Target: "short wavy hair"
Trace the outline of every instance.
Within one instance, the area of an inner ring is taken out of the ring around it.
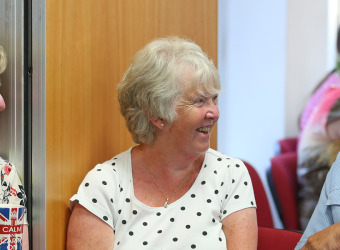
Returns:
[[[191,69],[194,73],[193,80],[189,83],[194,90],[200,93],[218,94],[220,90],[220,81],[218,72],[213,63],[197,44],[187,39],[176,37],[169,37],[154,40],[148,44],[141,50],[137,52],[118,87],[118,97],[120,105],[120,110],[126,121],[127,127],[131,133],[134,142],[148,144],[152,143],[154,139],[155,127],[149,118],[164,119],[171,126],[177,115],[176,109],[183,90],[180,85],[181,79],[184,75],[187,69]]]

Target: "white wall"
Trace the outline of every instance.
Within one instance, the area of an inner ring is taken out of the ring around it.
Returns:
[[[321,0],[282,0],[278,1],[266,0],[253,1],[249,0],[219,0],[219,45],[218,66],[221,76],[222,87],[224,91],[220,96],[219,103],[221,115],[218,127],[218,150],[228,155],[240,158],[249,162],[257,169],[267,189],[267,183],[265,173],[270,165],[270,158],[275,155],[277,142],[281,138],[299,135],[297,122],[300,113],[315,85],[332,66],[330,62],[334,61],[334,49],[329,49],[329,41],[336,30],[328,30],[329,12],[328,4],[333,1]],[[281,227],[273,202],[270,201],[276,226]]]
[[[286,54],[286,98],[285,103],[286,111],[285,136],[296,136],[298,132],[297,120],[303,108],[315,87],[318,83],[325,75],[330,70],[336,65],[334,61],[331,66],[327,57],[331,57],[328,53],[329,36],[328,21],[328,2],[325,0],[316,0],[312,1],[306,0],[298,0],[300,1],[289,0],[287,3],[287,35],[286,39],[287,43]],[[336,41],[333,35],[331,45],[334,53],[336,46]],[[336,32],[336,26],[333,32]]]

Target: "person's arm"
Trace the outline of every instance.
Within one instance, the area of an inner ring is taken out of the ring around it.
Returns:
[[[28,226],[26,223],[23,227],[23,233],[22,248],[24,250],[28,250],[29,248],[29,235]]]
[[[322,249],[335,250],[340,248],[340,223],[336,223],[331,226],[324,229],[310,236],[306,242],[306,244],[300,249],[303,250],[317,250]]]
[[[253,250],[257,249],[258,233],[256,213],[256,208],[246,208],[239,211],[233,213],[223,219],[222,224],[222,228],[225,234],[227,242],[227,249],[230,250]]]
[[[80,205],[76,204],[71,214],[68,226],[67,235],[67,244],[66,249],[70,250],[74,249],[76,250],[80,249],[84,250],[91,249],[108,249],[112,250],[114,243],[114,234],[113,230],[109,225]]]

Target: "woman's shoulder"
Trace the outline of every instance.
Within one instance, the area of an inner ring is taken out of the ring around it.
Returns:
[[[6,165],[12,165],[10,162],[1,157],[0,158],[0,167],[2,168]]]
[[[87,173],[87,177],[94,178],[98,178],[104,176],[110,177],[113,178],[118,178],[123,176],[124,175],[128,175],[130,171],[131,161],[131,149],[129,149],[115,156],[110,159],[98,164]]]
[[[96,165],[95,169],[99,169],[98,168],[105,170],[108,170],[113,169],[114,172],[121,171],[125,171],[129,169],[129,166],[131,166],[131,150],[132,148],[129,149],[116,155],[110,159],[100,164]]]
[[[15,168],[14,164],[13,164],[1,157],[0,158],[0,171],[6,173],[6,175],[9,175],[10,173],[14,173],[16,172],[16,168]]]
[[[132,148],[129,148],[129,149],[120,153],[116,155],[110,159],[103,162],[102,165],[110,165],[114,166],[118,163],[121,163],[127,160],[129,160],[130,157],[131,159],[131,152]]]
[[[210,148],[206,153],[206,156],[207,160],[214,160],[220,162],[228,162],[229,164],[233,164],[244,165],[243,161],[237,158],[236,158],[226,155],[225,154]]]
[[[243,161],[237,158],[231,157],[215,150],[211,149],[209,149],[206,153],[205,164],[217,170],[220,170],[219,173],[222,173],[230,175],[230,176],[241,175],[247,174],[248,172],[247,168],[243,162]]]

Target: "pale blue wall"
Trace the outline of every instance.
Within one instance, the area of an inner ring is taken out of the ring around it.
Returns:
[[[228,155],[248,161],[256,167],[261,177],[265,179],[265,170],[270,164],[269,160],[275,154],[275,144],[279,138],[283,138],[285,130],[285,68],[286,60],[285,56],[286,38],[286,6],[285,1],[264,0],[260,1],[240,0],[221,1],[219,3],[219,44],[218,67],[220,72],[223,91],[219,97],[220,119],[218,125],[218,150]]]
[[[219,69],[221,76],[223,92],[220,96],[219,103],[221,114],[218,129],[218,149],[227,154],[249,160],[256,165],[268,166],[270,157],[274,154],[274,149],[276,141],[284,136],[285,128],[285,69],[286,60],[285,56],[286,38],[286,5],[284,1],[260,1],[237,0],[233,1],[223,1],[225,6],[218,8],[225,14],[219,13],[219,34],[221,39],[219,43]]]
[[[329,10],[333,8],[330,4],[339,0],[320,0],[311,1],[307,0],[281,0],[277,1],[267,0],[219,0],[218,22],[219,26],[218,66],[223,90],[219,98],[219,105],[221,114],[218,126],[218,150],[228,155],[248,161],[255,167],[263,181],[269,197],[276,227],[282,227],[267,186],[266,171],[270,165],[270,159],[274,156],[278,140],[286,137],[297,136],[298,132],[297,120],[299,115],[318,80],[329,70],[329,58],[334,58],[334,53],[328,48],[335,45],[328,38],[331,33],[337,31],[329,29]]]

